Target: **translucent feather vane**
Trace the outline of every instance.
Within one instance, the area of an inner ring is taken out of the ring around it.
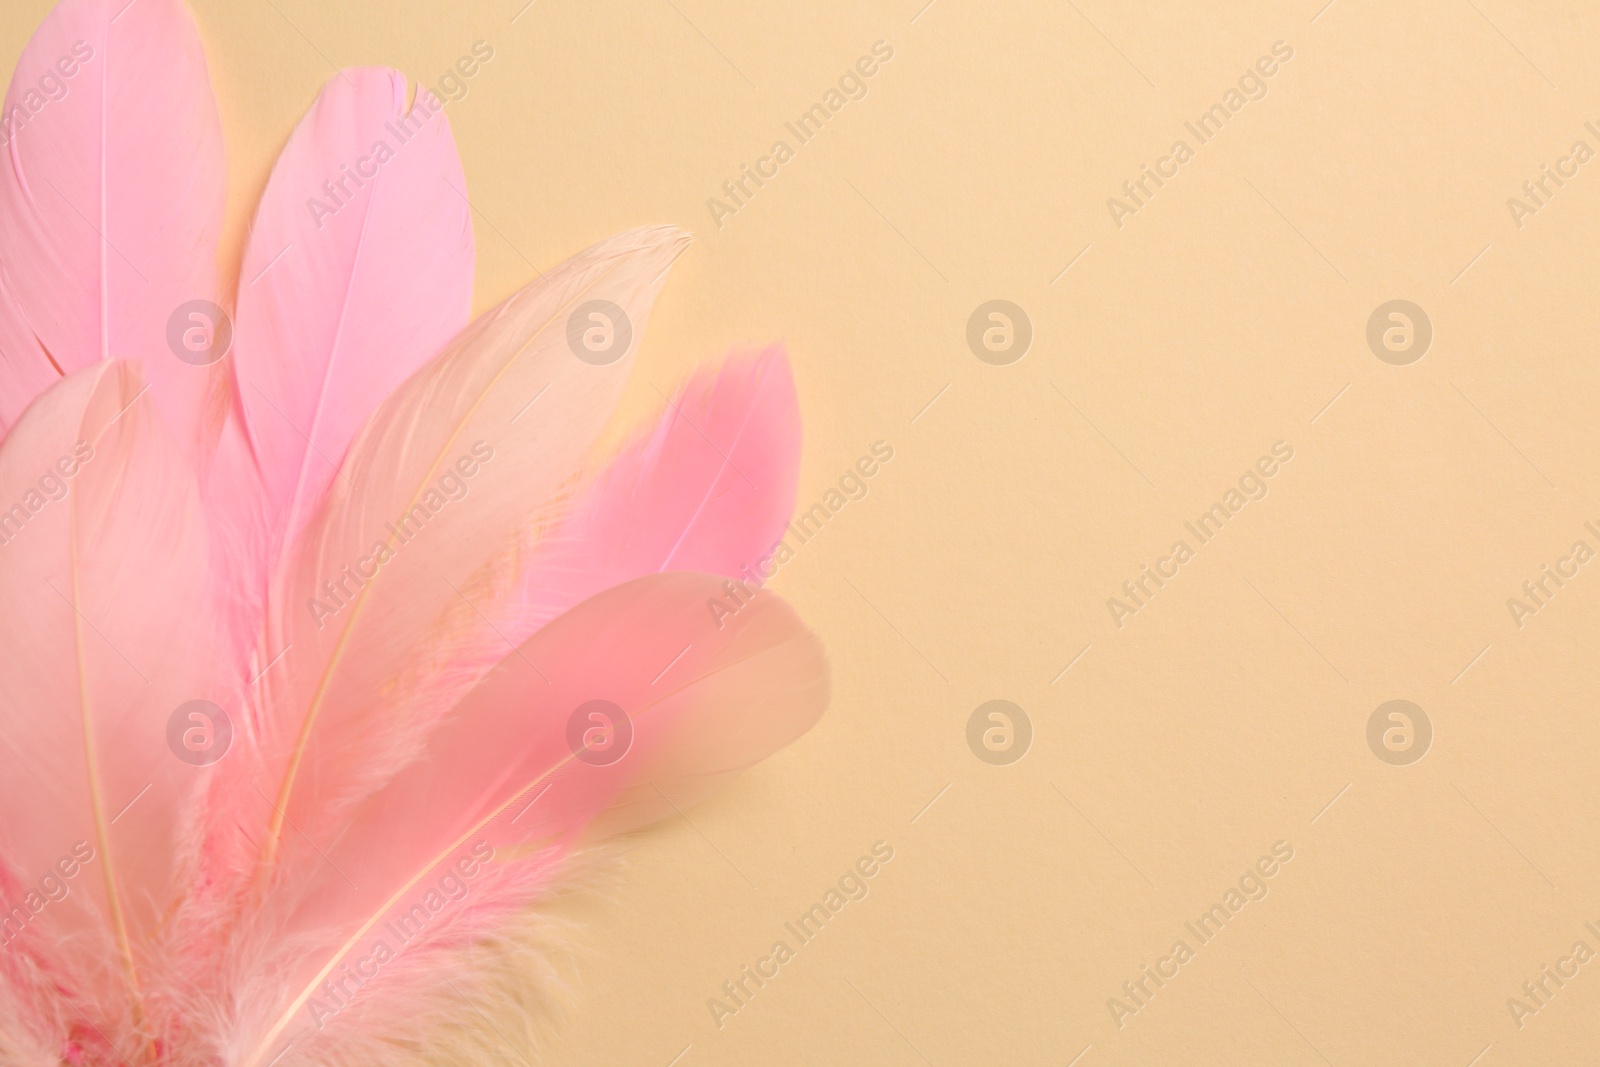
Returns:
[[[0,851],[0,1067],[238,1067],[471,1062],[536,1029],[550,1008],[562,934],[541,905],[593,877],[596,842],[680,812],[810,729],[830,699],[823,648],[788,606],[758,585],[794,507],[801,433],[794,378],[782,346],[737,351],[692,376],[653,421],[605,455],[599,448],[636,360],[651,309],[690,238],[665,225],[604,238],[469,322],[475,249],[463,173],[440,101],[387,68],[348,69],[331,78],[285,146],[258,205],[234,293],[220,292],[214,266],[226,184],[222,136],[199,35],[182,0],[61,0],[22,53],[0,120]]]

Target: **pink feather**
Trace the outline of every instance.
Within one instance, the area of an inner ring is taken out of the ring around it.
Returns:
[[[223,614],[236,643],[246,641],[260,624],[267,575],[322,502],[355,433],[378,404],[467,325],[473,283],[474,243],[463,175],[449,124],[436,98],[421,88],[412,106],[404,74],[384,68],[353,68],[332,76],[283,149],[257,210],[241,272],[227,422],[207,482],[207,499],[236,598]]]
[[[140,365],[165,416],[185,450],[198,444],[202,403],[213,371],[178,359],[168,344],[168,322],[182,305],[195,300],[216,300],[214,254],[224,204],[225,166],[221,133],[200,41],[188,11],[179,0],[141,0],[136,4],[96,0],[62,0],[37,31],[18,63],[5,103],[8,140],[0,180],[0,274],[20,316],[12,333],[36,337],[40,350],[5,354],[34,364],[42,351],[62,375],[111,358],[129,358]],[[22,387],[0,399],[0,421],[9,424],[30,401],[40,375],[23,371]]]
[[[8,772],[0,778],[0,853],[12,890],[25,889],[37,901],[47,878],[68,889],[62,898],[6,915],[7,976],[16,982],[30,971],[57,986],[83,1015],[123,1032],[138,1025],[150,983],[160,977],[153,939],[174,899],[174,854],[189,822],[186,813],[199,781],[195,768],[176,760],[168,747],[168,719],[183,702],[208,696],[201,676],[205,555],[203,520],[193,479],[134,368],[123,362],[79,370],[46,392],[26,413],[0,449],[0,520],[7,532],[0,555],[0,703],[8,712],[0,753]]]
[[[364,428],[316,526],[281,572],[271,604],[265,651],[281,660],[264,676],[258,726],[266,780],[277,789],[263,853],[266,862],[301,838],[320,847],[335,837],[346,809],[414,756],[437,712],[395,720],[384,691],[413,665],[439,619],[457,608],[461,587],[524,523],[557,513],[561,493],[612,414],[631,366],[636,344],[604,367],[579,361],[568,348],[565,323],[575,306],[596,299],[616,304],[642,332],[650,304],[688,239],[676,229],[664,227],[630,232],[602,243],[550,272],[491,312],[387,401]]]
[[[264,483],[272,556],[303,529],[324,496],[357,430],[378,404],[468,324],[475,248],[463,176],[448,121],[435,97],[422,88],[411,108],[404,75],[382,68],[347,69],[331,79],[286,146],[263,195],[243,263],[234,364],[248,438]]]
[[[504,1025],[523,1036],[545,1002],[529,975],[552,966],[534,905],[573,879],[582,845],[676,812],[810,728],[829,699],[822,647],[775,595],[751,588],[793,507],[801,431],[792,378],[783,350],[739,355],[690,379],[654,425],[603,464],[592,455],[632,368],[653,302],[689,238],[671,226],[634,230],[595,244],[467,326],[473,252],[465,185],[448,125],[425,93],[408,113],[405,78],[387,69],[345,70],[327,85],[272,172],[244,258],[233,353],[210,368],[187,363],[167,332],[183,304],[215,300],[213,261],[223,187],[220,134],[195,27],[179,0],[63,0],[28,45],[7,101],[8,151],[0,191],[0,761],[0,965],[0,1063],[39,1067],[263,1067],[267,1064],[401,1064],[426,1045],[441,1063],[494,1052]],[[194,766],[179,741],[194,699],[222,705],[233,742],[215,765]],[[633,736],[617,759],[584,758],[617,737],[573,722],[593,700],[611,701]],[[424,924],[357,990],[328,984],[371,965],[372,939],[405,922]],[[734,615],[708,610],[732,578],[747,579]]]
[[[0,441],[4,437],[26,406],[62,377],[58,370],[27,326],[6,285],[2,272],[0,272]]]
[[[239,1002],[233,1024],[247,1037],[243,1067],[273,1058],[291,1038],[301,1054],[314,1056],[340,1044],[369,1045],[374,1039],[344,1019],[345,1004],[387,1017],[394,1042],[425,1020],[430,999],[399,975],[446,967],[464,987],[477,982],[465,952],[485,933],[512,916],[550,880],[554,868],[595,816],[614,806],[604,830],[612,832],[675,813],[699,799],[723,778],[763,758],[808,730],[827,704],[828,684],[821,647],[785,604],[764,592],[720,627],[704,605],[722,586],[716,576],[679,573],[656,575],[609,589],[568,612],[517,648],[469,694],[428,740],[425,757],[409,764],[353,811],[298,893],[282,893],[262,915],[269,925],[247,931],[256,953],[246,969],[294,973],[283,999]],[[397,943],[412,928],[400,919],[442,872],[477,845],[493,852],[485,878],[472,885],[471,905],[421,923],[430,940]],[[632,740],[625,754],[589,763],[574,755],[570,719],[595,699],[622,709]],[[397,951],[376,980],[346,998],[326,983],[342,963],[372,956],[378,941]],[[510,749],[489,739],[519,738]]]
[[[799,467],[800,422],[792,374],[782,345],[761,352],[731,355],[719,370],[698,372],[667,404],[654,429],[622,450],[601,476],[579,496],[569,519],[536,543],[524,573],[512,623],[517,634],[529,634],[561,612],[603,589],[640,576],[672,570],[699,571],[762,584],[756,568],[774,547],[793,511]]]
[[[461,586],[462,602],[453,621],[434,636],[435,657],[418,665],[403,688],[403,707],[448,707],[500,661],[508,647],[528,638],[553,617],[612,585],[671,569],[698,570],[740,581],[745,591],[762,583],[763,568],[792,511],[798,474],[800,427],[792,376],[781,345],[759,352],[732,354],[721,368],[698,371],[665,405],[653,428],[638,435],[577,490],[564,516],[553,524],[532,523],[476,576]]]

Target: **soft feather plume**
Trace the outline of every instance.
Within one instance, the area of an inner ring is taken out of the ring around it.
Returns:
[[[654,423],[606,460],[593,454],[634,364],[651,306],[689,238],[670,226],[631,230],[577,254],[468,326],[473,246],[463,178],[448,125],[425,91],[408,107],[406,78],[386,69],[347,70],[331,80],[287,145],[262,198],[240,273],[235,340],[226,360],[197,368],[168,346],[168,319],[183,303],[212,299],[223,173],[220,136],[198,37],[180,0],[63,0],[26,49],[7,99],[7,149],[0,186],[0,761],[0,947],[0,1064],[146,1067],[463,1062],[537,1026],[560,940],[534,906],[577,882],[595,841],[678,812],[811,727],[829,699],[820,644],[760,579],[794,502],[800,430],[793,380],[782,348],[739,354],[690,378]],[[52,70],[65,91],[46,101],[35,89]],[[196,699],[222,707],[223,722],[192,711]],[[707,610],[735,589],[738,612]]]

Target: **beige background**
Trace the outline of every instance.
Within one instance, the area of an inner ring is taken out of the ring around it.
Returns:
[[[496,53],[450,109],[477,214],[480,309],[609,232],[673,221],[700,235],[659,300],[630,397],[639,414],[689,368],[741,341],[789,341],[807,424],[801,500],[810,503],[879,438],[896,457],[776,580],[830,647],[837,695],[821,727],[713,802],[639,839],[612,901],[583,907],[581,986],[548,1054],[552,1064],[1441,1064],[1592,1064],[1600,1047],[1600,962],[1591,962],[1519,1029],[1506,1002],[1600,923],[1600,729],[1594,714],[1600,563],[1591,563],[1519,630],[1505,602],[1600,520],[1600,367],[1595,366],[1600,161],[1591,162],[1519,230],[1505,202],[1600,121],[1600,7],[1577,0],[1250,0],[744,4],[723,0],[404,2],[195,0],[230,144],[230,263],[277,150],[335,65],[389,64],[431,84],[479,39]],[[1294,461],[1121,630],[1105,604],[1278,439],[1294,446]],[[870,887],[719,1030],[706,1004],[878,839],[896,850]],[[881,39],[895,58],[721,230],[705,203]],[[1277,40],[1295,49],[1267,88],[1119,230],[1105,201],[1158,157]],[[968,315],[992,297],[1021,304],[1036,331],[1031,351],[1010,367],[980,363],[964,341]],[[1436,334],[1421,362],[1391,367],[1366,347],[1367,316],[1391,297],[1422,305]],[[1393,697],[1419,703],[1437,734],[1420,763],[1391,767],[1367,748],[1367,717]],[[1020,763],[990,767],[967,749],[968,715],[996,697],[1024,707],[1035,735]],[[1183,929],[1280,839],[1295,855],[1208,946]],[[1182,937],[1197,954],[1120,1030],[1106,1002]],[[7,71],[48,2],[7,0],[0,41]]]

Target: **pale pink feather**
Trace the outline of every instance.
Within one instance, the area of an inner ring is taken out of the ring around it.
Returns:
[[[232,1047],[247,1048],[242,1067],[271,1060],[292,1040],[294,1062],[314,1062],[333,1045],[374,1041],[351,1025],[380,1012],[395,1026],[427,1023],[429,976],[445,969],[463,983],[471,982],[469,950],[538,894],[555,864],[607,808],[606,833],[676,814],[733,774],[788,744],[811,727],[827,705],[829,687],[823,649],[786,604],[770,593],[756,593],[735,617],[718,621],[706,601],[721,594],[723,578],[671,572],[612,587],[562,615],[508,655],[430,735],[424,755],[362,801],[296,893],[276,896],[261,913],[246,971],[292,974],[277,1002],[263,996],[238,1000]],[[415,910],[450,864],[475,848],[494,856],[470,888],[470,903]],[[340,965],[371,958],[380,940],[397,952],[373,981],[339,994]],[[598,699],[621,710],[610,721],[577,714]],[[626,729],[628,744],[602,737],[607,726]],[[417,929],[429,937],[397,941]]]
[[[251,728],[258,743],[262,799],[245,798],[269,829],[258,847],[264,866],[291,881],[337,833],[348,808],[414,756],[441,707],[395,716],[398,683],[429,648],[429,638],[441,618],[463,608],[460,589],[525,523],[558,514],[563,493],[616,406],[655,295],[688,239],[681,231],[661,226],[620,235],[579,254],[488,313],[382,405],[358,437],[322,513],[277,580],[260,657],[274,665],[262,675]],[[632,341],[614,361],[600,367],[579,359],[568,346],[567,321],[580,304],[608,300],[632,320]]]
[[[0,738],[0,812],[0,851],[21,911],[6,914],[6,948],[41,962],[38,980],[47,981],[90,1019],[121,1034],[137,1029],[149,986],[162,980],[154,938],[175,898],[174,861],[203,772],[177,759],[168,744],[168,721],[184,702],[210,697],[203,676],[205,539],[197,488],[135,368],[121,361],[80,370],[51,388],[28,410],[0,449],[0,604],[0,704],[9,714]]]

